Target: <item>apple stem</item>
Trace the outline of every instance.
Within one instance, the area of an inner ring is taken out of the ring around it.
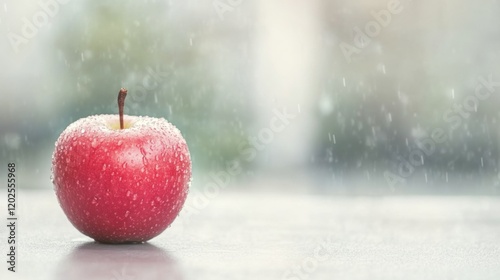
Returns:
[[[118,105],[119,111],[120,125],[120,129],[124,129],[124,117],[123,119],[124,112],[124,108],[125,100],[127,93],[127,89],[123,88],[121,88],[118,95]]]

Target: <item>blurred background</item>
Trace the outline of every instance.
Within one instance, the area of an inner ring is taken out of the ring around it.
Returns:
[[[500,72],[499,1],[439,0],[408,1],[382,0],[273,0],[142,0],[138,1],[4,0],[0,2],[0,101],[0,155],[3,163],[14,161],[18,166],[19,187],[50,190],[51,155],[58,135],[73,121],[94,114],[117,114],[116,96],[120,87],[129,88],[125,114],[164,117],[182,130],[192,153],[194,177],[192,188],[201,192],[214,183],[222,190],[260,190],[315,193],[383,195],[390,194],[500,194],[499,152],[499,132]]]

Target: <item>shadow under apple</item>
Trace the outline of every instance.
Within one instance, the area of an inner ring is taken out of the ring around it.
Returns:
[[[138,244],[109,245],[93,242],[91,243],[86,243],[77,247],[66,257],[59,264],[56,271],[56,279],[73,280],[86,279],[103,280],[169,279],[176,280],[183,279],[182,272],[177,263],[165,250],[148,243]]]

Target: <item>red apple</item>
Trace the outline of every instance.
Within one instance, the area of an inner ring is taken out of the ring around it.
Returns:
[[[84,118],[73,123],[64,130],[57,141],[52,160],[53,183],[60,205],[70,221],[80,232],[100,242],[113,243],[144,242],[160,234],[172,223],[180,211],[186,199],[191,178],[191,163],[188,147],[179,130],[165,119],[131,116],[123,116],[123,105],[127,90],[121,89],[119,97],[120,115],[101,115]]]

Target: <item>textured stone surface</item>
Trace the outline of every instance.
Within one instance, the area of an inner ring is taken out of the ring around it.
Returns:
[[[0,279],[264,279],[500,279],[500,198],[476,197],[337,197],[232,193],[222,193],[202,209],[189,217],[183,212],[170,228],[148,244],[128,245],[104,245],[94,243],[74,229],[66,219],[52,191],[38,192],[21,191],[18,196],[18,273],[7,273],[5,260],[0,271]],[[6,230],[2,226],[1,254],[6,258]]]

